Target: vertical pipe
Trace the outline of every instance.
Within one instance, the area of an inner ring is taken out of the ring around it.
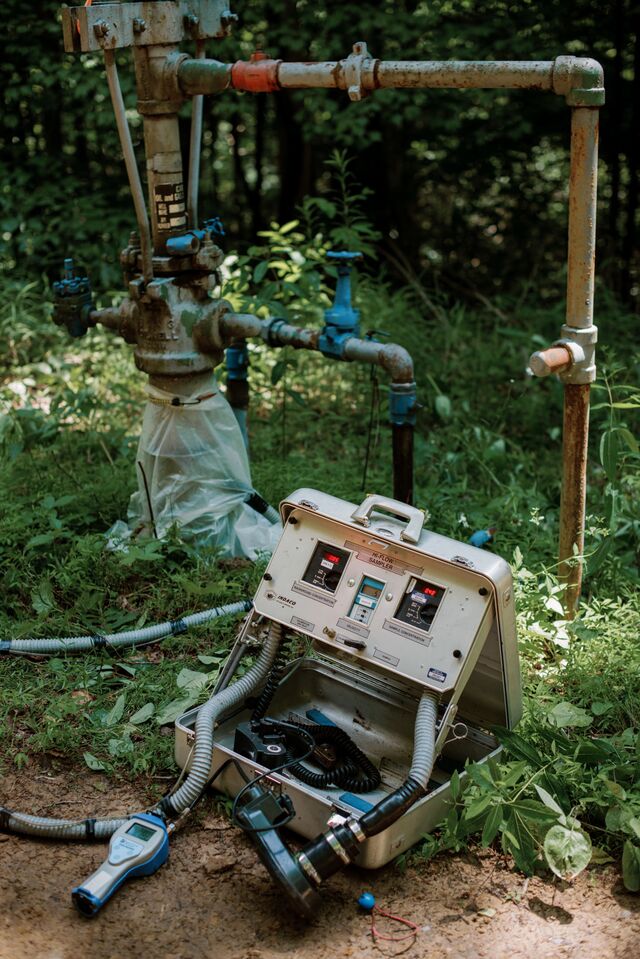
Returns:
[[[590,384],[565,384],[564,391],[563,439],[563,469],[560,513],[559,564],[559,576],[566,584],[564,603],[568,618],[573,618],[579,601],[582,580],[584,540],[584,522],[586,495],[587,456],[589,429],[589,408]],[[577,551],[578,558],[574,558],[574,546]]]
[[[569,204],[567,298],[566,325],[578,330],[593,326],[593,312],[599,111],[592,107],[576,107],[572,109]],[[584,533],[590,385],[584,384],[564,383],[563,468],[560,516],[559,559],[559,576],[566,584],[565,607],[568,618],[574,617],[581,590],[583,567],[583,559],[573,560],[574,552],[581,558],[584,550]]]
[[[198,201],[200,170],[200,162],[203,116],[203,106],[204,96],[195,94],[192,99],[192,112],[190,136],[189,172],[188,183],[187,208],[189,227],[194,230],[198,228]],[[199,40],[196,43],[196,59],[205,59],[205,46],[203,41]]]
[[[393,476],[393,498],[400,502],[413,504],[414,440],[414,426],[406,423],[402,425],[392,423],[392,432]]]
[[[147,173],[151,212],[153,243],[156,254],[164,255],[166,250],[165,244],[167,239],[186,230],[187,225],[183,175],[178,116],[177,112],[143,113],[145,146],[147,158]],[[168,103],[167,110],[172,106]]]
[[[147,283],[153,278],[152,261],[152,251],[149,221],[139,172],[136,161],[115,61],[114,50],[105,49],[104,54],[107,79],[126,169],[135,210],[140,240],[143,277]]]
[[[248,376],[249,360],[246,342],[240,339],[234,339],[226,351],[226,366],[227,370],[226,397],[234,413],[244,439],[245,447],[249,448],[248,426],[247,422],[250,397],[250,392]]]

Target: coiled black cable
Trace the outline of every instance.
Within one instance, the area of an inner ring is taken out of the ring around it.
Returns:
[[[298,761],[286,766],[288,771],[298,779],[307,785],[320,789],[335,787],[358,793],[372,792],[381,784],[380,773],[344,730],[337,726],[320,724],[308,724],[291,720],[282,727],[295,726],[313,737],[317,748],[323,745],[330,745],[336,750],[338,757],[335,765],[325,772],[315,772]],[[271,669],[265,685],[252,711],[251,722],[263,720],[278,687],[286,662],[286,655],[282,647]],[[269,719],[270,724],[278,726],[278,721]],[[283,733],[287,736],[287,730],[283,727]]]
[[[373,791],[380,785],[381,779],[379,771],[342,728],[337,726],[320,724],[308,724],[292,721],[293,725],[311,734],[315,741],[317,747],[330,744],[340,756],[335,766],[326,772],[316,773],[298,761],[289,767],[289,772],[306,784],[319,789],[328,788],[333,786],[357,793],[363,793]]]

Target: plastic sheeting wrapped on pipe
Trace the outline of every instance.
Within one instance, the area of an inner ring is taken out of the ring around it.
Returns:
[[[245,500],[254,492],[246,448],[236,418],[213,377],[203,399],[199,400],[199,395],[179,397],[180,405],[171,405],[175,395],[150,385],[137,454],[138,472],[138,491],[131,496],[128,512],[128,527],[121,522],[111,529],[111,544],[117,548],[118,541],[131,536],[163,536],[176,524],[184,537],[195,541],[199,547],[218,547],[221,557],[244,557],[255,560],[260,553],[272,551],[281,533],[281,526],[255,511]]]

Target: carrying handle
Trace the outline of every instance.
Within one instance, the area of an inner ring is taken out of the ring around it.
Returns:
[[[352,514],[351,519],[355,522],[366,527],[370,526],[370,515],[375,508],[380,509],[407,520],[407,527],[400,532],[400,538],[405,541],[417,544],[420,538],[425,518],[423,511],[409,505],[381,495],[369,495],[363,502]]]

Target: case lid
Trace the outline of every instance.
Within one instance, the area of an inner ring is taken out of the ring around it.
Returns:
[[[284,531],[253,601],[256,611],[297,631],[311,636],[324,655],[347,661],[359,669],[405,683],[415,693],[424,687],[457,704],[460,716],[479,725],[515,725],[521,714],[521,696],[510,567],[496,555],[423,529],[423,512],[384,497],[369,497],[359,506],[311,489],[299,489],[280,505]]]

